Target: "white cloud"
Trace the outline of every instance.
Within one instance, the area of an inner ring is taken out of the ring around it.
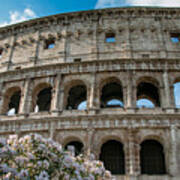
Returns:
[[[180,0],[127,0],[127,3],[131,5],[138,6],[155,6],[170,7],[180,7]]]
[[[34,13],[31,9],[27,8],[24,10],[24,13],[30,17],[36,17],[35,11]]]
[[[7,21],[0,24],[0,27],[8,25],[13,24],[27,20],[31,19],[36,17],[35,11],[34,13],[31,9],[27,8],[22,12],[16,11],[10,11],[9,14],[10,15],[9,20],[10,18],[9,22]]]
[[[180,7],[180,0],[98,0],[95,6],[95,9],[102,8],[113,7],[126,6],[124,5],[133,6],[154,6],[171,7]]]
[[[113,7],[122,6],[123,4],[121,0],[98,0],[95,6],[95,9],[104,8],[109,7]]]

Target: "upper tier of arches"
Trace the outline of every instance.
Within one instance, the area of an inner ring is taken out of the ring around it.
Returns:
[[[134,108],[164,108],[164,100],[166,91],[165,88],[160,80],[154,77],[148,76],[138,77],[134,84],[129,84],[124,80],[118,77],[114,76],[106,77],[106,76],[96,81],[98,82],[94,85],[89,81],[84,78],[76,78],[64,82],[61,79],[59,87],[53,83],[52,79],[51,79],[44,83],[42,79],[39,83],[35,83],[34,86],[29,89],[26,89],[28,97],[28,103],[24,101],[24,91],[23,87],[19,86],[15,86],[2,90],[4,91],[2,101],[1,114],[6,114],[11,115],[15,114],[22,113],[22,109],[21,104],[25,106],[29,103],[29,112],[42,112],[46,111],[48,112],[52,111],[56,103],[57,109],[61,107],[61,110],[87,110],[93,107],[104,109],[105,108],[118,108],[123,109],[128,107],[128,101],[135,99],[134,100],[134,104],[131,102],[131,106]],[[171,97],[174,97],[174,107],[179,108],[180,90],[178,89],[180,86],[179,79],[177,79],[173,82],[174,94],[172,89],[171,92]],[[130,93],[127,86],[131,86],[131,91]],[[57,77],[55,81],[58,81]]]

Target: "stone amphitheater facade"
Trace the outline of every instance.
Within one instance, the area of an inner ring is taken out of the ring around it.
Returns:
[[[12,133],[21,136],[30,133],[38,133],[46,137],[50,137],[59,142],[64,146],[74,145],[76,150],[87,154],[94,153],[96,158],[104,161],[106,168],[112,171],[119,180],[180,180],[180,111],[175,103],[174,84],[180,81],[180,8],[157,8],[133,7],[131,8],[119,8],[87,11],[54,15],[0,28],[0,136],[7,136]],[[154,104],[153,108],[137,107],[136,101],[145,98]],[[111,100],[118,100],[119,104],[113,104]],[[78,107],[84,102],[83,108]]]

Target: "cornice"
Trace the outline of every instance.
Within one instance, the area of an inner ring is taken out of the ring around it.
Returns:
[[[43,29],[43,27],[50,27],[50,26],[59,24],[62,26],[67,26],[72,22],[77,20],[83,22],[81,23],[88,21],[98,21],[101,17],[106,16],[114,18],[121,17],[126,17],[127,19],[145,16],[150,16],[156,18],[158,21],[160,17],[167,19],[176,18],[180,18],[180,8],[173,8],[151,7],[123,7],[121,8],[113,8],[101,9],[84,11],[65,13],[58,14],[34,19],[30,20],[20,23],[7,26],[3,27],[0,28],[0,38],[4,38],[6,36],[11,35],[15,35],[19,33],[24,32],[31,28],[38,30]]]
[[[0,82],[20,80],[28,78],[33,78],[47,76],[54,76],[57,74],[68,74],[85,73],[100,72],[127,71],[145,71],[160,72],[167,71],[172,72],[176,71],[179,72],[180,70],[180,60],[178,59],[115,59],[113,60],[103,60],[91,61],[76,63],[62,63],[48,64],[50,65],[44,64],[40,64],[32,67],[20,69],[10,70],[0,73]]]
[[[114,129],[114,128],[127,129],[131,128],[134,129],[160,129],[169,128],[173,125],[180,127],[180,118],[179,114],[178,116],[174,114],[168,115],[139,115],[136,114],[132,115],[125,115],[121,116],[113,115],[109,116],[105,115],[88,116],[66,117],[47,117],[49,118],[42,117],[32,119],[32,118],[19,119],[15,120],[16,119],[4,121],[2,119],[0,122],[0,133],[5,133],[16,131],[17,129],[21,131],[21,132],[26,131],[24,132],[31,131],[48,131],[50,126],[51,126],[51,122],[55,124],[56,130],[73,129],[75,130],[78,129],[86,130],[89,126],[94,128],[95,129],[105,129],[109,128]]]

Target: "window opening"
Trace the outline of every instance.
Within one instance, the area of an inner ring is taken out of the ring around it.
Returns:
[[[55,40],[53,39],[49,39],[45,41],[45,45],[44,49],[51,49],[55,47]]]
[[[171,42],[174,43],[179,43],[180,41],[180,33],[171,33]]]
[[[115,35],[114,33],[107,33],[106,36],[106,43],[112,43],[116,42]]]
[[[81,58],[76,58],[75,57],[74,62],[77,62],[75,63],[81,62]]]

